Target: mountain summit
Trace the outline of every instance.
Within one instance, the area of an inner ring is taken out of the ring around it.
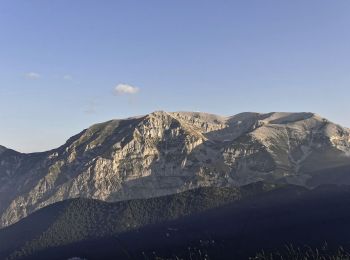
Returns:
[[[259,181],[275,183],[288,183],[311,187],[326,183],[350,183],[350,131],[313,113],[243,113],[228,117],[196,112],[171,112],[158,111],[144,116],[119,120],[114,120],[94,125],[69,139],[65,144],[54,150],[41,153],[26,154],[18,153],[0,146],[0,227],[10,225],[40,208],[59,201],[77,197],[90,198],[106,201],[117,201],[138,198],[147,198],[176,193],[203,186],[240,186]]]

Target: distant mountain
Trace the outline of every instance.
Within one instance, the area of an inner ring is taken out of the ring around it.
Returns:
[[[71,138],[62,146],[54,150],[42,153],[24,154],[0,147],[0,227],[5,227],[42,208],[53,203],[73,198],[89,198],[111,202],[132,199],[157,197],[206,186],[223,186],[236,187],[260,181],[275,183],[289,183],[309,187],[330,183],[350,183],[350,140],[350,131],[323,118],[312,113],[243,113],[229,117],[224,117],[202,113],[182,112],[169,113],[161,111],[144,116],[119,120],[114,120],[92,126]]]
[[[15,259],[68,259],[75,256],[90,260],[97,259],[205,259],[207,253],[211,259],[247,259],[262,251],[266,252],[287,251],[286,246],[295,248],[309,246],[321,251],[327,243],[327,250],[336,250],[340,245],[349,252],[350,246],[350,235],[348,231],[350,227],[350,186],[321,186],[312,190],[293,185],[284,185],[271,190],[271,186],[259,183],[238,189],[226,188],[201,188],[178,194],[149,199],[111,203],[82,199],[71,200],[57,203],[40,210],[10,227],[0,230],[0,258]]]

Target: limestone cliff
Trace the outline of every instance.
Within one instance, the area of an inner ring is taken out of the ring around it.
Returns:
[[[169,113],[160,111],[145,116],[111,121],[94,125],[71,138],[61,147],[44,153],[22,154],[0,146],[0,227],[10,225],[38,209],[58,201],[80,197],[112,201],[160,196],[174,193],[202,186],[238,186],[262,180],[273,182],[286,182],[307,186],[315,185],[320,182],[319,173],[322,172],[322,183],[350,183],[350,178],[343,174],[327,178],[328,170],[341,168],[348,172],[350,161],[350,131],[312,113],[244,113],[229,117],[224,117],[202,113],[182,112]]]

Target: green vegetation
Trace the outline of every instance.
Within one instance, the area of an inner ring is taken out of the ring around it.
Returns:
[[[168,196],[141,200],[136,200],[124,201],[116,203],[108,203],[95,200],[81,199],[76,199],[64,202],[68,204],[63,211],[59,212],[59,215],[54,223],[36,239],[27,242],[22,248],[11,255],[9,259],[14,259],[31,254],[40,250],[51,247],[57,247],[79,241],[95,238],[114,235],[146,225],[174,219],[220,206],[239,199],[243,196],[248,196],[250,192],[232,188],[203,188]]]
[[[274,189],[278,186],[264,183],[257,183],[238,188],[217,188],[211,187],[201,188],[167,196],[147,199],[134,200],[111,203],[88,199],[75,199],[62,202],[50,206],[55,213],[54,207],[60,208],[56,213],[56,217],[46,230],[35,236],[35,238],[28,241],[22,246],[10,254],[9,259],[16,259],[49,248],[62,246],[77,242],[113,236],[148,225],[175,219],[222,206],[231,202],[262,193],[268,190]],[[33,230],[35,230],[35,225],[41,225],[33,219]],[[63,208],[61,204],[65,204]]]

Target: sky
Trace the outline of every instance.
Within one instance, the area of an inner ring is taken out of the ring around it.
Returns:
[[[303,111],[314,112],[342,125],[350,127],[349,107],[350,79],[350,0],[295,0],[291,1],[271,0],[175,0],[151,0],[147,1],[125,0],[27,0],[0,0],[0,145],[23,152],[40,152],[60,146],[71,136],[95,123],[113,119],[146,114],[156,110],[175,111],[199,111],[225,115],[232,115],[240,112]]]

